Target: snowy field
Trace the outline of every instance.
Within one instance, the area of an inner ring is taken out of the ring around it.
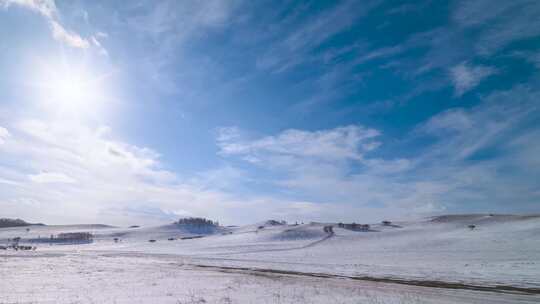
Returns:
[[[272,223],[261,223],[249,226],[222,228],[201,238],[181,239],[202,234],[172,225],[157,227],[119,228],[97,225],[63,226],[38,226],[0,229],[0,245],[15,237],[22,237],[22,242],[37,246],[37,251],[0,250],[0,303],[499,303],[540,303],[540,217],[471,215],[467,216],[449,216],[391,225],[371,225],[370,231],[356,231],[340,228],[335,224],[276,225]],[[42,241],[54,233],[77,232],[92,232],[96,236],[91,244],[67,245],[52,245]],[[333,233],[324,232],[324,226],[333,225]],[[28,243],[38,238],[43,243]]]

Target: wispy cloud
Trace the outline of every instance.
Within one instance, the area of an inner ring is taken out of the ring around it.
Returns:
[[[162,45],[160,49],[179,46],[185,39],[202,34],[209,30],[226,26],[234,10],[237,6],[238,1],[222,1],[213,0],[204,2],[192,1],[179,2],[175,1],[161,1],[158,3],[151,1],[143,1],[136,3],[129,3],[123,7],[118,13],[125,19],[124,24],[129,28],[135,30],[137,35],[145,36],[154,40],[166,41],[167,45]],[[176,41],[168,40],[172,39]]]
[[[537,17],[540,12],[540,4],[535,1],[522,0],[514,1],[503,1],[494,6],[492,1],[482,0],[477,0],[473,1],[461,1],[456,3],[452,18],[461,29],[472,29],[480,32],[475,42],[475,50],[482,55],[490,55],[513,42],[534,37],[540,34],[540,21]]]
[[[134,39],[117,46],[125,52],[138,54],[137,60],[128,69],[133,69],[140,78],[143,87],[154,92],[177,95],[179,99],[191,99],[195,95],[208,94],[207,89],[210,81],[217,78],[222,67],[210,56],[203,52],[190,53],[192,47],[205,39],[207,35],[227,29],[236,16],[235,11],[241,1],[184,1],[180,2],[167,0],[158,2],[152,1],[127,2],[117,10],[118,22],[113,24],[113,30],[124,33]],[[220,79],[214,84],[217,88],[231,79]],[[105,37],[97,37],[96,40],[101,43]]]
[[[375,48],[365,55],[358,57],[358,63],[362,64],[372,59],[383,58],[389,59],[381,63],[381,67],[389,68],[408,78],[414,78],[421,76],[435,78],[440,77],[450,66],[450,83],[446,80],[443,86],[440,80],[434,80],[432,86],[427,86],[422,82],[411,90],[421,92],[428,90],[438,90],[450,84],[454,86],[457,97],[474,88],[480,81],[496,72],[492,67],[484,66],[474,66],[469,63],[479,58],[485,60],[497,53],[503,51],[514,42],[523,41],[537,37],[540,33],[540,21],[537,17],[540,12],[540,4],[535,1],[524,0],[501,2],[493,6],[493,1],[479,0],[470,1],[456,1],[449,5],[451,22],[415,33],[400,42],[393,45]],[[411,56],[411,50],[421,51],[422,56],[413,52]],[[410,96],[418,96],[413,91]],[[399,10],[399,6],[391,11]]]
[[[433,131],[435,121],[448,121],[444,124],[439,124],[438,141],[424,156],[425,162],[422,166],[433,166],[430,175],[436,180],[444,177],[448,185],[453,185],[447,199],[457,206],[463,206],[468,202],[471,208],[494,208],[511,212],[519,209],[526,211],[533,210],[539,199],[535,194],[539,188],[533,177],[540,173],[540,168],[534,155],[538,150],[538,128],[531,125],[540,115],[537,103],[538,92],[526,86],[518,86],[511,90],[493,93],[485,97],[482,104],[468,110],[462,109],[444,112],[431,119],[426,126],[427,130]],[[454,127],[461,124],[461,128]]]
[[[3,144],[5,141],[10,135],[10,134],[6,128],[0,126],[0,144]]]
[[[19,186],[9,189],[4,189],[1,199],[13,207],[13,212],[20,212],[21,216],[30,214],[24,204],[16,205],[17,200],[24,198],[29,199],[44,208],[49,205],[58,206],[65,210],[65,214],[50,214],[52,221],[71,216],[80,217],[86,214],[87,218],[97,217],[101,210],[114,207],[120,207],[133,201],[142,202],[150,199],[156,202],[156,206],[165,208],[176,199],[181,199],[183,191],[181,186],[174,186],[175,174],[159,168],[159,155],[151,150],[132,146],[106,138],[108,132],[106,128],[92,129],[79,125],[30,120],[16,122],[11,140],[0,147],[4,159],[3,164],[16,173],[9,175],[9,180],[16,182]],[[47,186],[54,182],[54,187]]]
[[[1,4],[6,7],[13,5],[17,5],[22,6],[35,11],[39,13],[45,17],[50,19],[54,19],[57,12],[56,6],[54,0],[2,0]]]
[[[286,32],[279,31],[275,38],[277,39],[270,49],[259,58],[257,64],[259,68],[278,72],[282,72],[298,65],[310,58],[309,52],[328,39],[352,26],[354,22],[366,15],[370,10],[380,3],[380,1],[365,1],[361,2],[349,1],[343,1],[330,9],[325,10],[303,22],[292,31],[286,31],[290,28],[278,28]]]
[[[54,39],[55,39],[71,47],[85,49],[89,47],[90,45],[89,41],[83,38],[78,34],[68,30],[61,24],[58,10],[54,0],[0,0],[0,5],[7,7],[12,5],[16,5],[35,11],[44,17],[47,21],[50,27]]]
[[[527,60],[533,64],[534,64],[537,69],[540,69],[540,52],[535,52],[537,53],[533,53],[526,56]]]
[[[63,173],[49,172],[41,172],[41,173],[29,175],[29,179],[34,182],[39,183],[76,183],[76,180]]]
[[[539,116],[539,109],[535,101],[540,93],[525,86],[517,86],[511,90],[493,93],[483,98],[483,103],[468,110],[460,108],[448,110],[435,115],[419,127],[424,131],[438,136],[442,139],[436,148],[431,151],[444,155],[450,159],[466,159],[487,151],[495,151],[502,152],[501,147],[508,145],[509,139],[518,134],[535,134],[535,128],[526,128],[528,124]],[[529,149],[525,145],[524,150]]]
[[[218,138],[218,143],[223,154],[240,155],[248,156],[252,159],[256,159],[260,154],[269,154],[303,158],[308,157],[323,160],[345,160],[350,159],[359,160],[363,158],[363,153],[371,150],[379,144],[372,139],[380,135],[377,130],[366,128],[359,126],[346,126],[329,130],[319,131],[287,130],[276,136],[269,136],[257,140],[244,142],[238,141],[238,136],[231,136],[231,128],[222,129]]]
[[[312,131],[298,130],[286,130],[276,135],[251,140],[235,136],[228,136],[218,142],[222,155],[232,157],[237,156],[269,172],[274,178],[269,180],[274,186],[307,201],[311,200],[322,206],[332,206],[336,208],[334,216],[351,220],[363,213],[362,218],[366,219],[370,216],[380,217],[389,215],[410,214],[406,209],[425,209],[426,204],[432,204],[431,195],[422,194],[416,189],[423,189],[428,184],[404,184],[394,180],[393,176],[412,168],[413,164],[408,159],[383,159],[371,155],[381,145],[377,139],[380,135],[380,131],[360,126],[346,126],[332,129]],[[328,208],[324,207],[322,211],[328,212]]]
[[[465,63],[460,63],[459,65],[455,66],[450,69],[450,73],[456,96],[461,96],[466,92],[477,86],[481,81],[491,75],[496,74],[496,69],[486,66],[473,66],[469,64]]]
[[[90,37],[90,40],[92,43],[97,49],[100,55],[108,56],[109,55],[107,50],[103,47],[100,41],[97,39],[98,35],[95,36]],[[103,32],[101,36],[100,34],[99,36],[106,38],[106,36],[103,36]]]
[[[67,30],[61,25],[57,21],[49,20],[52,31],[53,37],[57,40],[64,43],[69,46],[76,48],[80,48],[85,49],[89,47],[89,42],[81,37],[77,34],[73,32]]]
[[[472,127],[473,123],[470,116],[462,109],[450,109],[436,115],[430,118],[422,127],[422,131],[432,134],[439,135],[443,135],[448,132],[458,131],[462,131]]]
[[[354,65],[359,64],[372,60],[383,58],[391,57],[398,54],[406,49],[404,45],[395,45],[397,46],[385,47],[384,47],[377,49],[371,51],[366,54],[362,55],[358,58],[354,60]]]

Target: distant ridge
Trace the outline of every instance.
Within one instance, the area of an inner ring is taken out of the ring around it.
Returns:
[[[40,223],[29,223],[21,219],[1,218],[0,219],[0,228],[17,227],[29,226],[36,225],[44,226],[44,224]]]
[[[540,218],[540,214],[526,215],[502,214],[449,214],[447,215],[435,216],[429,218],[429,221],[437,223],[462,223],[485,222],[495,222],[514,221],[532,219],[536,218]]]
[[[71,228],[90,229],[97,229],[114,228],[118,228],[115,226],[103,224],[61,224],[59,225],[49,225],[47,226],[54,227],[62,227]]]

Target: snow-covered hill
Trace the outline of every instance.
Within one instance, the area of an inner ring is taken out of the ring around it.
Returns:
[[[75,249],[84,251],[178,255],[188,259],[193,263],[209,265],[268,268],[358,276],[383,277],[423,280],[433,280],[491,285],[501,284],[534,288],[540,288],[540,216],[498,215],[481,215],[451,215],[429,218],[417,221],[392,223],[391,225],[371,224],[369,231],[357,231],[341,228],[335,223],[316,223],[296,225],[285,225],[274,222],[264,222],[241,227],[219,227],[210,231],[197,231],[176,225],[136,228],[118,228],[106,226],[47,226],[33,227],[27,232],[24,227],[0,229],[0,241],[17,236],[22,237],[22,242],[33,237],[75,231],[89,231],[95,235],[94,243],[86,245],[60,246],[40,246],[37,251],[67,251]],[[333,234],[323,229],[328,225],[333,225]]]

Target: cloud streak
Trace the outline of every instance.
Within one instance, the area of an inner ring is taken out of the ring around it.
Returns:
[[[10,135],[10,134],[6,128],[0,126],[0,144],[3,144]]]
[[[75,182],[77,181],[63,173],[47,172],[41,172],[41,173],[29,175],[29,179],[34,182],[39,183],[52,183],[50,184],[59,183],[63,183],[68,184],[77,183]]]
[[[371,150],[379,144],[372,139],[380,135],[377,130],[351,125],[352,126],[339,127],[331,130],[317,131],[312,132],[300,130],[287,130],[276,136],[269,136],[254,141],[242,142],[235,141],[238,137],[231,133],[231,128],[221,129],[218,141],[222,153],[232,155],[236,154],[249,156],[253,159],[262,154],[271,154],[303,158],[304,157],[321,159],[322,160],[344,160],[348,159],[361,160],[365,152]]]
[[[89,41],[83,38],[76,33],[68,30],[62,25],[59,19],[59,13],[54,0],[0,0],[0,5],[1,5],[7,8],[12,5],[15,5],[29,9],[42,15],[47,21],[54,39],[71,47],[85,49],[89,47],[90,45]]]
[[[472,66],[466,63],[460,63],[459,65],[455,66],[450,69],[450,73],[454,87],[456,96],[460,96],[477,86],[482,80],[496,73],[496,71],[494,68],[485,66]]]
[[[258,59],[257,64],[259,68],[276,72],[283,72],[303,63],[306,59],[311,59],[310,53],[312,50],[335,35],[347,29],[380,3],[380,1],[364,1],[360,3],[353,1],[344,1],[337,4],[330,9],[325,10],[296,26],[294,31],[287,32],[288,26],[278,27],[276,33],[270,33],[277,41]]]

